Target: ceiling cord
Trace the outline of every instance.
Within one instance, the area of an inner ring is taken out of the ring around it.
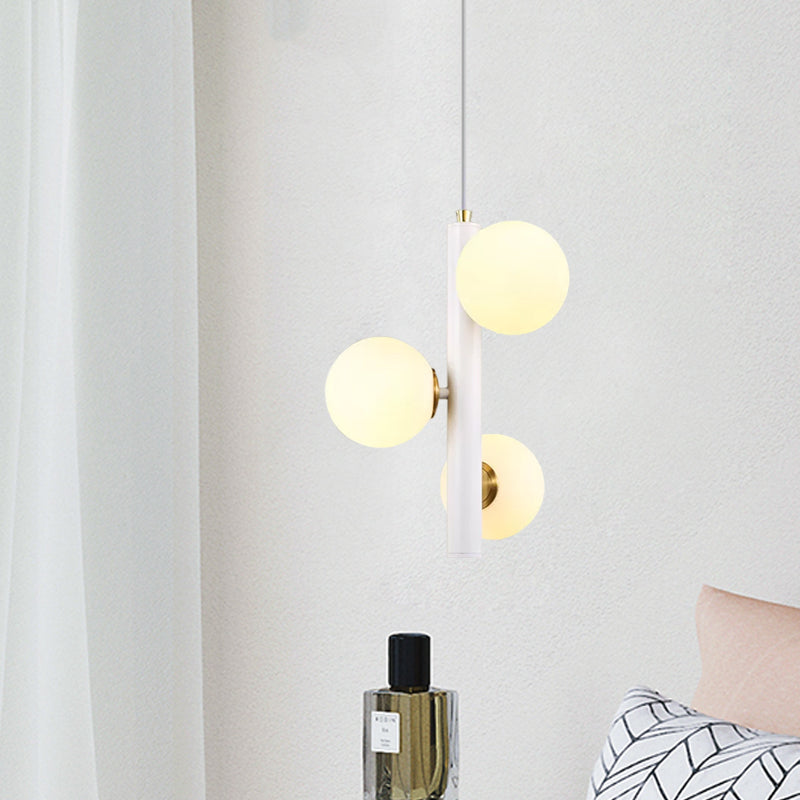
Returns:
[[[461,0],[461,209],[467,209],[466,198],[466,128],[465,124],[466,88],[466,62],[465,55],[466,47],[465,43],[466,25],[465,8],[466,0]]]

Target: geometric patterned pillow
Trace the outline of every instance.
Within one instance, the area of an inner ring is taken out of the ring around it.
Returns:
[[[800,797],[800,738],[763,732],[705,716],[694,710],[668,699],[645,687],[636,687],[628,691],[618,711],[592,775],[586,800],[710,800],[715,797],[733,800],[786,800]]]

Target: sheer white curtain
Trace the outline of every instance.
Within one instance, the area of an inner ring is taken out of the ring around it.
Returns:
[[[196,234],[191,0],[5,0],[0,5],[0,620],[0,800],[63,800],[204,797],[198,502]]]

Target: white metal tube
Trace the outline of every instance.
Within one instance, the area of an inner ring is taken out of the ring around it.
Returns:
[[[482,519],[481,396],[481,328],[466,313],[460,303],[456,289],[456,271],[458,258],[464,245],[480,229],[477,224],[470,222],[459,222],[448,225],[448,282],[447,345],[447,384],[449,392],[447,407],[447,476],[448,556],[479,557],[481,552]]]

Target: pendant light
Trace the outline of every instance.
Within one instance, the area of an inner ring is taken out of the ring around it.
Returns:
[[[466,206],[465,44],[466,24],[465,0],[461,6],[461,208],[447,230],[447,386],[440,386],[437,374],[417,350],[398,340],[386,337],[367,338],[348,347],[331,366],[325,385],[326,404],[333,422],[348,438],[371,447],[390,447],[414,437],[435,413],[440,400],[447,400],[447,460],[441,475],[440,490],[447,513],[447,551],[453,557],[480,557],[482,539],[504,539],[519,532],[533,520],[545,497],[542,469],[532,452],[518,441],[500,434],[481,435],[481,328],[511,335],[532,332],[549,322],[562,306],[568,292],[569,274],[565,255],[551,234],[525,221],[498,222],[480,230]]]

